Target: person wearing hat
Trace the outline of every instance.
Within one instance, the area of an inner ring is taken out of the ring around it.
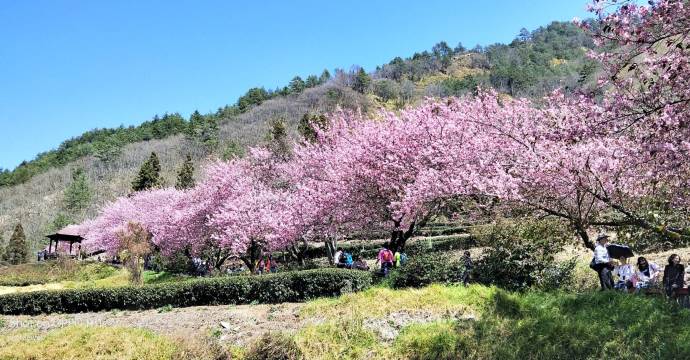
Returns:
[[[615,288],[612,275],[613,263],[609,256],[606,246],[610,237],[605,234],[600,234],[596,240],[597,243],[594,250],[593,268],[598,274],[601,286],[601,290],[607,290]]]

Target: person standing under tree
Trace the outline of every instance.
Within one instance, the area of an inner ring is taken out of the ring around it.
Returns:
[[[464,251],[463,256],[463,263],[464,267],[463,272],[461,278],[463,285],[466,286],[468,285],[470,279],[470,275],[473,268],[473,264],[470,253],[469,251]]]
[[[385,277],[389,272],[393,265],[394,255],[389,248],[388,244],[384,244],[382,249],[379,252],[377,258],[377,263],[379,263],[381,267],[381,271]]]
[[[597,244],[594,250],[594,257],[592,261],[593,265],[592,267],[598,274],[601,290],[609,290],[614,288],[614,285],[611,271],[613,267],[613,261],[610,259],[606,245],[609,239],[609,235],[602,234],[597,237]]]

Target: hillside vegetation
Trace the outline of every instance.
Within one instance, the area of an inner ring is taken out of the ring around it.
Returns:
[[[188,154],[196,164],[213,157],[225,158],[240,155],[250,146],[265,142],[272,122],[283,121],[291,138],[298,139],[298,123],[307,114],[326,114],[339,108],[358,109],[370,114],[381,108],[396,110],[415,103],[428,96],[441,97],[462,95],[482,87],[493,87],[512,96],[539,96],[560,86],[568,91],[587,87],[597,69],[585,56],[585,51],[593,46],[590,39],[577,27],[571,24],[556,22],[531,32],[523,30],[511,44],[497,44],[468,50],[460,44],[452,48],[443,41],[432,48],[404,59],[398,57],[368,73],[355,65],[349,70],[336,69],[332,75],[326,70],[320,76],[296,77],[285,87],[273,90],[258,88],[251,89],[234,104],[221,107],[215,113],[203,114],[196,112],[187,120],[175,113],[159,116],[136,127],[94,130],[64,142],[58,149],[44,153],[12,170],[0,170],[0,243],[8,238],[11,230],[17,222],[22,222],[31,248],[37,250],[44,242],[44,235],[69,222],[77,222],[94,215],[104,203],[130,192],[132,180],[141,164],[155,151],[160,160],[164,185],[175,185],[175,173]],[[73,181],[72,172],[78,168],[84,169],[84,174],[91,191],[87,204],[77,210],[66,208],[64,191]]]

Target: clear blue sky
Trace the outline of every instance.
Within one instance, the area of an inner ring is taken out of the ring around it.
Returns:
[[[588,0],[470,1],[465,0],[427,1],[164,1],[62,1],[0,0],[0,167],[13,168],[22,161],[34,158],[37,153],[55,148],[64,140],[94,128],[137,124],[165,112],[179,112],[186,116],[196,109],[207,112],[234,101],[249,88],[260,85],[269,88],[285,85],[295,75],[319,74],[323,69],[348,68],[355,63],[369,70],[398,56],[407,57],[445,39],[452,47],[461,41],[466,47],[511,41],[523,26],[530,30],[553,21],[587,17],[584,7]]]

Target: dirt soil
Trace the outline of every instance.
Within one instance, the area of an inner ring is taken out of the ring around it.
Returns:
[[[116,311],[93,313],[39,315],[40,316],[3,316],[5,323],[4,330],[31,328],[42,332],[61,327],[72,325],[131,327],[147,329],[160,334],[176,336],[218,336],[222,342],[238,346],[246,345],[259,336],[268,331],[281,331],[292,332],[315,320],[304,320],[299,318],[299,311],[302,305],[297,303],[284,303],[276,305],[237,305],[205,306],[182,308],[175,308],[170,310]]]

